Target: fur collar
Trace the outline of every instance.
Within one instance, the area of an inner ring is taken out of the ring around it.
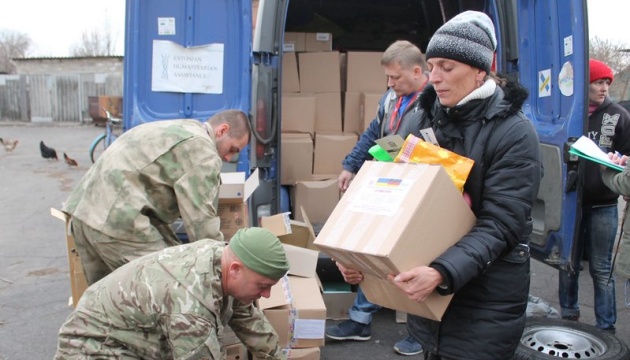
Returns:
[[[487,119],[496,118],[506,118],[518,113],[529,94],[527,89],[522,86],[517,82],[509,79],[504,86],[498,87],[493,95],[489,99],[485,116]],[[421,108],[428,114],[434,114],[437,108],[441,106],[437,100],[437,94],[432,85],[427,85],[421,94],[419,99]]]

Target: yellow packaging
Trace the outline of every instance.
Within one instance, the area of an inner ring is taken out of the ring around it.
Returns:
[[[425,141],[415,136],[410,134],[406,139],[400,151],[393,162],[400,163],[412,163],[435,164],[442,165],[451,179],[459,190],[462,191],[467,178],[474,163],[472,159],[467,158],[445,149]]]

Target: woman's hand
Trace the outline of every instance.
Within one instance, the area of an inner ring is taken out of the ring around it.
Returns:
[[[436,269],[426,266],[420,266],[394,276],[392,274],[388,275],[389,281],[397,287],[410,299],[417,302],[424,302],[427,298],[443,280],[442,276]]]

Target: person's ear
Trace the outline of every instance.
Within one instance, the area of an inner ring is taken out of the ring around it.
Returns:
[[[230,128],[229,124],[225,123],[219,125],[216,130],[215,135],[218,138],[223,137],[223,136],[228,134],[230,129]]]
[[[228,270],[230,278],[234,279],[241,273],[243,269],[241,264],[237,262],[232,262],[230,265]]]

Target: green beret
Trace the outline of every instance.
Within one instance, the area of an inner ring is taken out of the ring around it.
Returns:
[[[278,238],[267,229],[255,227],[239,229],[229,242],[229,246],[234,254],[238,257],[247,268],[265,277],[272,279],[280,279],[289,271],[289,265],[285,253],[284,248]]]

